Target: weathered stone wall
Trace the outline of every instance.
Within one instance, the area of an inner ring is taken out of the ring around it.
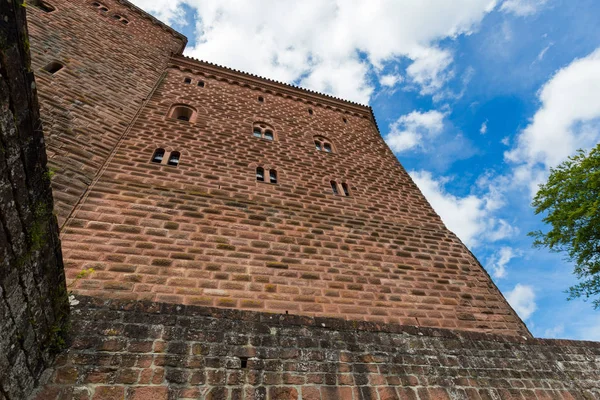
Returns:
[[[49,164],[56,171],[52,183],[58,219],[61,226],[112,152],[146,98],[159,80],[166,67],[171,54],[182,51],[186,39],[123,0],[46,0],[45,4],[56,9],[50,12],[34,5],[28,5],[32,65],[38,82],[42,118],[44,122]],[[54,61],[61,62],[65,66],[54,75],[44,71],[43,67]],[[124,17],[129,23],[125,24],[118,17]]]
[[[94,267],[95,273],[77,283],[75,290],[86,295],[270,311],[315,316],[339,316],[350,319],[523,335],[530,334],[475,258],[438,217],[380,136],[368,108],[182,57],[175,57],[164,80],[148,101],[78,211],[63,230],[63,249],[68,278],[73,280],[80,270]],[[150,161],[156,148],[182,152],[178,167]],[[191,122],[168,118],[173,104],[185,104],[197,110],[197,118]],[[278,184],[256,182],[256,166],[277,170]],[[262,122],[274,127],[275,141],[253,136],[253,123]],[[334,147],[333,153],[316,150],[313,136],[324,135]],[[329,180],[349,183],[350,196],[334,195]]]
[[[40,374],[52,361],[54,352],[58,351],[64,343],[63,337],[68,313],[68,307],[57,223],[52,213],[53,205],[50,183],[50,174],[46,166],[46,156],[33,74],[30,67],[25,11],[20,0],[0,1],[0,399],[24,399],[37,383]]]
[[[81,297],[73,312],[73,346],[57,360],[56,368],[47,374],[48,384],[37,395],[38,400],[71,399],[89,400],[262,399],[310,400],[321,399],[341,400],[354,399],[382,400],[405,399],[437,400],[450,399],[600,399],[600,343],[533,339],[434,329],[294,316],[157,303],[101,300]]]

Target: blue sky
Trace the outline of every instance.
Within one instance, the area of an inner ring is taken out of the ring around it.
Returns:
[[[275,0],[133,0],[139,6],[155,15],[189,37],[187,55],[372,105],[383,136],[447,225],[469,246],[535,336],[600,340],[600,312],[581,300],[567,302],[564,290],[576,282],[570,264],[560,255],[532,248],[527,232],[545,227],[529,205],[538,183],[544,181],[549,170],[580,148],[588,149],[600,140],[600,3],[594,0],[374,0],[312,0],[283,2]]]

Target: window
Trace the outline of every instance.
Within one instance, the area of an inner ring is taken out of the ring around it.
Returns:
[[[334,195],[338,195],[342,194],[345,196],[350,196],[349,186],[345,182],[340,185],[335,181],[331,180],[333,181],[330,181],[331,188]],[[341,193],[339,189],[341,185],[342,192]]]
[[[204,81],[200,80],[197,85],[197,86],[202,87],[206,86],[205,85]]]
[[[53,61],[42,68],[44,71],[48,72],[53,75],[62,69],[64,66],[63,64],[57,61]]]
[[[327,153],[332,153],[334,152],[334,148],[330,140],[322,136],[315,136],[314,139],[315,146],[316,150],[321,151],[323,151]]]
[[[342,183],[342,188],[345,196],[350,196],[348,185],[346,183]]]
[[[164,159],[165,150],[161,148],[157,148],[159,149],[156,149],[152,157],[152,159],[151,161],[155,163],[162,163],[163,157]]]
[[[191,84],[192,80],[191,78],[187,77],[184,79],[184,83],[187,84]]]
[[[98,2],[94,2],[90,4],[102,12],[107,12],[109,11],[107,7],[102,4]]]
[[[50,13],[56,10],[56,8],[50,4],[44,1],[37,1],[39,2],[34,2],[34,6],[47,13]]]
[[[180,162],[180,158],[181,154],[179,151],[175,151],[168,153],[163,148],[159,148],[154,151],[151,161],[153,163],[161,164],[165,164],[165,160],[167,165],[174,166],[178,166]]]
[[[265,123],[259,122],[257,122],[253,124],[253,136],[258,138],[262,138],[270,141],[274,141],[275,140],[275,136],[274,131],[272,127]]]
[[[125,25],[127,25],[129,22],[127,19],[123,18],[121,18],[120,22]]]
[[[260,96],[259,95],[258,100],[259,102],[263,103],[264,101],[264,97]]]
[[[334,195],[338,195],[339,194],[337,184],[335,181],[330,181],[331,187]]]
[[[167,163],[167,165],[176,166],[178,166],[180,158],[180,153],[176,151],[170,154],[169,159]]]
[[[313,109],[311,108],[309,108],[308,111],[309,115],[313,115],[314,113]]]
[[[168,118],[175,119],[182,121],[191,122],[195,122],[196,116],[196,110],[186,105],[173,105],[171,109],[168,114]]]
[[[344,117],[343,120],[344,123],[346,124],[348,122],[347,118]]]
[[[269,172],[270,182],[272,184],[277,184],[277,174],[276,170],[271,169]]]
[[[120,17],[122,16],[115,14],[111,17],[116,20],[120,20],[122,18]]]
[[[257,167],[256,170],[256,180],[262,182],[264,182],[264,169],[261,167]]]

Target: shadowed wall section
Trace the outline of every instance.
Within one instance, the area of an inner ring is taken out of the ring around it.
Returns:
[[[33,74],[30,69],[25,9],[20,0],[0,1],[0,400],[24,400],[38,382],[40,374],[51,364],[53,357],[65,344],[68,307],[57,223],[54,215],[49,172],[46,166],[46,156]]]

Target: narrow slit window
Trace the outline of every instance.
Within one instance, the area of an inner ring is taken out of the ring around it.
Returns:
[[[264,169],[261,167],[257,167],[256,172],[256,180],[262,182],[264,182]]]
[[[321,143],[322,142],[317,141],[313,142],[315,143],[315,146],[316,150],[320,151],[322,150]]]
[[[184,79],[184,83],[187,84],[191,84],[192,80],[192,79],[188,77]]]
[[[338,184],[334,181],[330,181],[331,187],[334,195],[338,195],[339,193],[337,185]]]
[[[346,183],[342,183],[342,188],[345,196],[350,196],[348,185]]]
[[[63,64],[57,61],[53,61],[45,66],[43,69],[44,71],[49,72],[49,73],[54,75],[55,74],[63,68],[64,66]]]
[[[56,10],[56,8],[50,4],[44,1],[39,1],[36,5],[39,9],[47,13],[50,13]]]
[[[105,13],[109,11],[108,8],[107,8],[103,6],[102,5],[99,9],[100,11]]]
[[[309,115],[313,115],[314,112],[312,108],[309,108],[308,111]]]
[[[276,170],[271,169],[269,173],[270,183],[275,184],[277,184],[277,174]]]
[[[116,14],[112,16],[114,18],[112,19],[119,20],[121,19],[121,16],[117,14]]]
[[[266,130],[264,136],[265,139],[270,140],[274,140],[274,136],[272,131]]]
[[[164,159],[165,150],[161,148],[157,148],[154,153],[151,161],[155,163],[162,163],[163,157]]]
[[[169,157],[168,163],[166,164],[173,166],[178,166],[180,159],[180,153],[178,152],[172,152]]]
[[[123,18],[120,22],[125,25],[126,25],[130,22],[128,20]]]
[[[323,148],[325,152],[330,153],[332,152],[332,148],[330,144],[328,143],[324,143]]]

